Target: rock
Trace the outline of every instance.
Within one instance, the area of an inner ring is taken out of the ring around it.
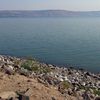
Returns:
[[[84,82],[82,82],[81,85],[84,86],[87,84]]]
[[[28,79],[27,82],[32,82],[32,80]]]
[[[21,67],[18,65],[14,65],[14,69],[15,67],[17,69]]]
[[[94,94],[90,94],[90,98],[94,100],[95,96]]]
[[[10,66],[11,67],[7,66],[9,67],[4,66],[4,70],[6,74],[13,75],[14,75],[14,71],[12,67]]]
[[[60,77],[57,79],[62,82],[65,81]]]
[[[48,67],[54,68],[54,66],[50,64],[48,64]]]
[[[55,97],[51,97],[52,100],[56,100]]]
[[[9,100],[20,100],[17,98],[12,98]]]
[[[54,85],[54,80],[53,82],[54,78],[50,76],[45,75],[47,76],[44,76],[44,80],[47,82],[48,82],[49,85]]]
[[[69,81],[69,80],[66,75],[64,78],[64,81]]]
[[[95,100],[100,100],[100,97],[96,97]]]
[[[35,72],[31,72],[33,73],[30,73],[29,77],[32,78],[36,78],[37,77]]]
[[[8,68],[12,70],[14,70],[14,67],[10,65],[8,65]]]
[[[20,93],[18,93],[19,97],[19,100],[33,100],[32,95],[33,95],[33,91],[30,89],[28,89],[24,94]]]
[[[19,94],[19,100],[30,100],[29,96],[27,96],[23,94]]]
[[[44,84],[45,84],[44,80],[43,80],[39,78],[37,78],[38,82]]]
[[[27,69],[21,68],[18,72],[22,75],[29,76],[30,74],[30,73]]]
[[[83,98],[83,100],[91,100],[91,99],[88,93],[86,92],[88,91],[85,91],[82,96]]]
[[[68,90],[68,95],[72,95],[73,93],[72,89],[70,87]]]
[[[33,90],[31,89],[27,89],[26,94],[25,92],[25,96],[32,96],[33,92]]]
[[[9,99],[18,97],[18,96],[15,92],[11,91],[7,91],[9,92],[4,92],[0,93],[0,97],[3,99]]]

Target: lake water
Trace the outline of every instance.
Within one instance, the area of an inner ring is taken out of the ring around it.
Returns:
[[[71,66],[80,67],[89,70],[89,71],[100,72],[100,18],[0,18],[0,54],[16,56],[32,56],[38,60],[42,62],[54,64],[59,65],[67,65]]]

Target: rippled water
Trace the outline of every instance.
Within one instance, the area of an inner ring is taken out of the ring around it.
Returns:
[[[3,54],[17,56],[32,56],[41,61],[48,63],[60,65],[72,65],[76,67],[81,67],[88,70],[98,72],[100,71],[100,18],[30,18],[1,18],[0,21],[0,54]]]

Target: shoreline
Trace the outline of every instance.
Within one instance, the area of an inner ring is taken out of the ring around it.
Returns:
[[[6,54],[1,54],[0,56],[10,57],[14,57],[22,59],[30,59],[30,58],[40,63],[43,63],[49,65],[49,64],[60,68],[66,68],[78,70],[82,70],[96,74],[99,74],[99,72],[95,71],[91,71],[85,68],[82,67],[88,67],[86,66],[74,64],[61,64],[49,63],[38,59],[33,57],[34,56],[18,56]]]
[[[6,73],[4,74],[15,76],[17,74],[33,79],[35,79],[40,83],[46,86],[47,87],[52,87],[57,89],[61,94],[73,96],[74,94],[79,95],[79,97],[83,97],[82,96],[85,92],[87,96],[89,99],[92,96],[94,98],[98,96],[100,96],[100,74],[95,74],[91,72],[83,70],[78,69],[70,68],[55,66],[51,64],[48,64],[42,63],[34,59],[30,58],[24,59],[26,58],[21,58],[4,55],[0,55],[0,72]],[[90,100],[92,100],[91,98]],[[80,95],[79,94],[80,92]]]

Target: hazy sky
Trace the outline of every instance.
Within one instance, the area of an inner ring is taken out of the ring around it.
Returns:
[[[90,10],[100,10],[100,0],[0,0],[0,10],[38,10],[42,9],[40,10],[45,9],[57,9],[72,10],[85,10],[83,11]]]

